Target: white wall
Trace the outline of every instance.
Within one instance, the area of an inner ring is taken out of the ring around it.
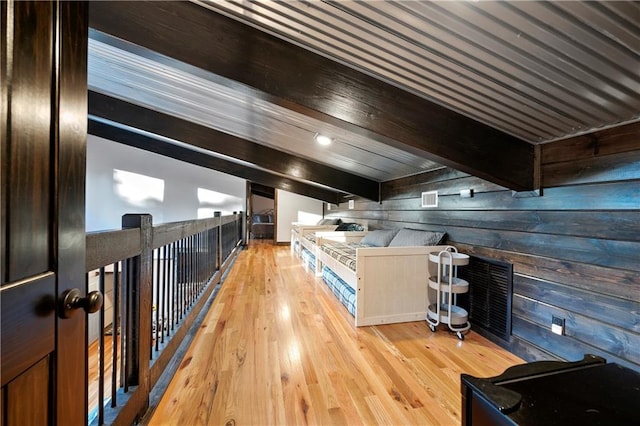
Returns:
[[[246,211],[246,180],[145,151],[101,138],[89,135],[87,143],[86,222],[86,231],[121,229],[121,216],[126,213],[152,213],[154,224],[196,219],[200,217],[213,217],[213,211],[221,211],[224,216],[235,211]]]
[[[276,189],[277,220],[276,239],[277,242],[290,242],[291,226],[292,221],[305,224],[316,224],[323,216],[323,202],[315,199]]]
[[[261,196],[252,193],[252,214],[261,213],[270,210],[274,210],[274,200],[272,199]]]

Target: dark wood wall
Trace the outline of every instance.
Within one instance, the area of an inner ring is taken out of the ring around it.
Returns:
[[[609,360],[640,370],[640,122],[541,146],[542,197],[528,197],[454,170],[446,169],[384,183],[382,187],[383,202],[377,203],[358,198],[352,211],[345,202],[325,213],[329,216],[340,216],[346,221],[367,221],[371,229],[401,227],[446,231],[450,242],[463,251],[477,256],[511,262],[514,266],[514,288],[511,339],[501,344],[528,360],[551,359],[578,360],[585,352],[601,355]],[[420,208],[421,191],[439,190],[438,208]],[[566,336],[551,334],[551,322],[554,315],[566,319]],[[460,189],[474,189],[473,198],[460,198]]]

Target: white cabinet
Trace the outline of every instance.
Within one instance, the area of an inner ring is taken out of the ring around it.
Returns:
[[[470,329],[470,325],[468,321],[468,312],[463,308],[457,306],[457,295],[469,292],[469,283],[465,280],[457,277],[457,267],[468,265],[469,261],[469,255],[458,253],[455,247],[449,246],[444,251],[429,253],[429,261],[437,265],[437,274],[429,277],[428,282],[429,287],[436,291],[437,296],[434,303],[429,304],[426,319],[431,330],[435,333],[437,325],[446,324],[451,331],[455,332],[460,341],[464,339],[464,332]]]

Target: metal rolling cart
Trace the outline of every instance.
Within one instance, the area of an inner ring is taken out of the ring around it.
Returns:
[[[469,264],[469,255],[458,253],[455,247],[449,246],[444,251],[429,253],[429,261],[437,264],[437,275],[429,277],[428,284],[431,289],[435,290],[437,295],[435,303],[429,304],[426,320],[432,332],[436,332],[436,327],[442,323],[447,325],[450,330],[455,333],[459,340],[464,340],[464,333],[470,329],[470,325],[468,321],[468,311],[456,305],[457,295],[469,292],[469,283],[465,280],[457,277],[457,267]]]

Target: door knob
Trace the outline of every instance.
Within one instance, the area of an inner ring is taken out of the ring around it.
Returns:
[[[87,313],[93,313],[98,311],[102,307],[103,301],[103,296],[101,292],[97,291],[91,291],[86,297],[82,297],[79,289],[71,289],[65,291],[62,295],[60,305],[59,314],[61,318],[69,318],[73,316],[80,307]]]

